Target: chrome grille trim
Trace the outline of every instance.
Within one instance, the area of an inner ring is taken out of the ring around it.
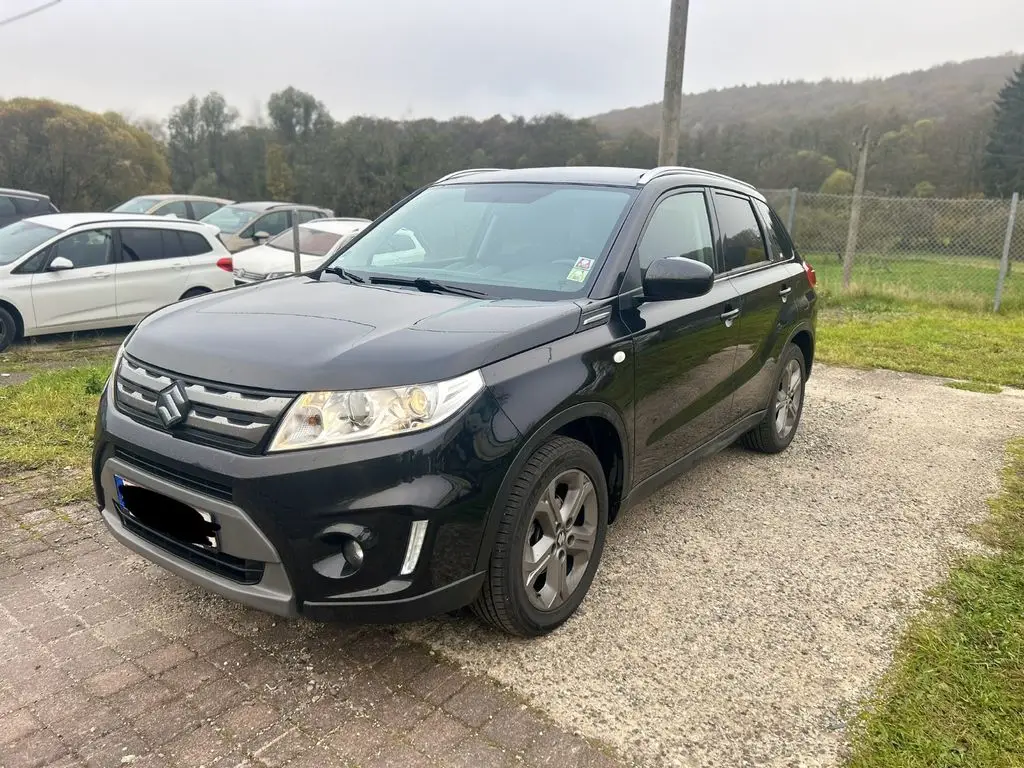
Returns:
[[[118,409],[134,420],[160,430],[188,439],[242,452],[252,452],[260,448],[279,418],[289,406],[296,395],[247,390],[200,381],[155,368],[124,355],[115,377],[115,403]],[[184,422],[168,429],[159,418],[157,406],[158,395],[177,381],[183,384],[190,406]]]

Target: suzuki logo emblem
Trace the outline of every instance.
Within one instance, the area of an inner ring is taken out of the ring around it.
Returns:
[[[190,410],[190,404],[184,386],[181,381],[176,381],[157,395],[156,404],[156,413],[166,428],[171,428],[184,421]]]

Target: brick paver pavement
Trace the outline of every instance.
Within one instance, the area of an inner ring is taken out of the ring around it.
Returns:
[[[348,628],[302,621],[282,621],[206,594],[122,548],[108,534],[89,504],[47,509],[30,490],[34,478],[19,478],[18,484],[0,482],[0,768],[96,766],[259,767],[408,766],[511,766],[608,767],[621,764],[593,745],[558,728],[486,679],[472,676],[427,650],[401,641],[385,628]]]

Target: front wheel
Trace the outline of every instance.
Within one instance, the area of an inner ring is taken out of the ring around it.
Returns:
[[[556,435],[543,445],[532,455],[511,489],[504,506],[486,580],[473,609],[479,617],[510,634],[522,636],[539,636],[554,630],[572,616],[584,599],[596,572],[604,544],[608,518],[608,493],[603,467],[592,449],[576,440]]]
[[[763,420],[760,424],[741,438],[741,443],[749,449],[764,453],[778,453],[786,449],[794,438],[801,419],[806,378],[806,368],[802,351],[794,344],[790,343],[784,348],[780,361],[780,372]]]

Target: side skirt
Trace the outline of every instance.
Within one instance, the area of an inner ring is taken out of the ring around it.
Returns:
[[[763,420],[765,411],[761,411],[747,417],[689,453],[635,486],[622,502],[620,513],[644,500],[665,485],[674,480],[700,460],[710,455],[717,453],[733,443],[741,436],[758,425]]]

